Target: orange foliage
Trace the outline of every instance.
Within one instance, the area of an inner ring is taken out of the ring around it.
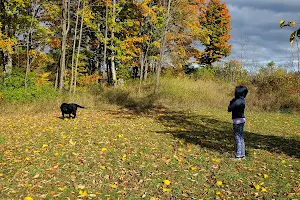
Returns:
[[[51,37],[49,43],[49,45],[53,48],[60,48],[61,44],[61,42],[59,38],[55,37]]]
[[[200,23],[203,26],[212,34],[209,35],[210,41],[204,45],[206,46],[205,52],[199,59],[201,63],[208,64],[210,65],[214,62],[218,61],[222,58],[230,55],[231,45],[227,43],[231,37],[230,33],[229,33],[231,29],[230,22],[231,17],[225,3],[221,3],[220,0],[210,0],[206,9],[206,12],[201,14],[202,17]]]
[[[12,47],[16,44],[15,41],[10,38],[9,38],[1,32],[1,28],[2,26],[0,22],[0,49],[5,50],[3,51],[8,51],[11,55],[13,52],[13,51]]]
[[[99,75],[95,73],[95,74],[90,75],[86,74],[85,76],[80,77],[79,84],[83,86],[86,86],[91,84],[92,83],[98,82],[99,79],[103,77]]]

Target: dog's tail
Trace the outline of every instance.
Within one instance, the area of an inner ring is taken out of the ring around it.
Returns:
[[[77,104],[75,105],[80,108],[86,108]]]

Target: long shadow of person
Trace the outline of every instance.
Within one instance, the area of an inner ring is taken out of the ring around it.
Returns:
[[[217,151],[221,153],[234,151],[234,143],[232,127],[231,123],[218,120],[208,116],[197,115],[184,112],[171,112],[167,111],[157,116],[157,120],[167,127],[168,131],[158,132],[161,133],[167,133],[171,134],[175,137],[183,139],[187,142],[196,144],[202,147]],[[246,149],[260,149],[272,152],[281,153],[298,158],[300,158],[300,138],[288,138],[281,136],[268,135],[261,133],[255,133],[244,131],[245,137]]]

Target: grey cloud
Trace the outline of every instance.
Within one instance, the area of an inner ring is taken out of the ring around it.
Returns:
[[[294,12],[298,12],[300,8],[300,5],[298,0],[226,0],[225,2],[228,4],[234,5],[240,7],[240,8],[244,7],[256,9],[265,10],[272,10],[278,13],[285,13],[285,12],[289,13]]]
[[[300,24],[294,29],[289,27],[279,28],[279,21],[283,19],[287,21],[295,21],[300,20],[300,5],[299,0],[253,0],[249,1],[245,0],[224,0],[227,4],[227,6],[231,15],[231,25],[232,29],[231,33],[232,37],[230,41],[232,45],[232,55],[228,58],[239,58],[243,50],[246,51],[248,61],[256,59],[266,63],[271,60],[273,60],[278,63],[287,62],[291,55],[290,48],[289,37],[292,32],[300,27]],[[242,49],[244,42],[246,44],[246,48]]]

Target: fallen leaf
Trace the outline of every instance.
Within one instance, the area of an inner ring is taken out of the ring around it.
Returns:
[[[169,185],[172,183],[168,180],[164,180],[163,183],[168,186]]]

